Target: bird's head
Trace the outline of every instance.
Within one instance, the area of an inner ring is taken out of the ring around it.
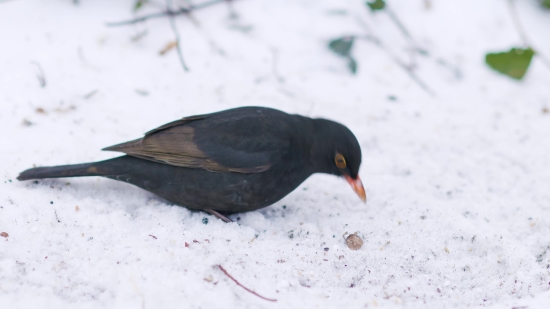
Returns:
[[[366,203],[366,196],[365,191],[358,173],[362,159],[360,146],[354,134],[346,127],[336,122],[324,119],[314,119],[314,137],[311,155],[311,160],[315,172],[326,173],[344,177],[361,199]]]

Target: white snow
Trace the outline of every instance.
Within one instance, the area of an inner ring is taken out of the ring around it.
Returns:
[[[360,0],[233,1],[233,19],[225,3],[194,12],[193,19],[177,17],[183,55],[191,71],[183,72],[174,49],[162,57],[157,54],[174,36],[166,17],[131,26],[107,28],[104,23],[132,18],[132,1],[41,1],[16,0],[0,3],[0,231],[10,235],[0,238],[0,308],[403,308],[550,307],[550,138],[550,92],[550,72],[536,56],[524,80],[517,82],[490,70],[483,62],[485,53],[522,45],[505,1],[431,1],[428,10],[423,0],[388,2],[418,43],[430,52],[431,57],[416,56],[416,73],[437,95],[428,95],[393,61],[392,54],[408,64],[411,58],[410,45],[385,13],[371,14]],[[347,125],[357,136],[364,152],[361,173],[369,201],[364,205],[344,181],[333,176],[315,175],[283,200],[262,210],[231,216],[240,223],[226,224],[206,214],[171,205],[149,193],[127,184],[97,177],[17,182],[17,174],[28,167],[90,162],[115,157],[100,148],[139,137],[143,132],[181,117],[247,105],[263,105],[309,116],[331,118]],[[533,1],[515,1],[518,14],[535,47],[549,57],[550,45],[547,34],[550,14]],[[328,51],[327,42],[343,35],[366,34],[365,24],[388,47],[386,51],[367,41],[356,41],[353,53],[359,65],[356,76],[349,74],[345,60]],[[358,252],[347,249],[342,234],[357,232],[365,242]],[[215,266],[221,265],[242,284],[277,303],[266,301],[237,286]],[[460,75],[437,62],[440,57],[459,69]],[[39,86],[37,64],[42,67],[47,84]],[[150,5],[136,15],[159,11]],[[147,35],[135,42],[131,39],[146,29]]]

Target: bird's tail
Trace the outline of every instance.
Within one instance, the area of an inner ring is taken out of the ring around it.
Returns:
[[[82,164],[68,165],[48,167],[42,167],[32,168],[24,171],[16,178],[19,180],[39,179],[50,178],[73,177],[88,176],[105,176],[105,173],[101,169],[98,163],[101,162],[95,162],[93,163],[86,163]]]

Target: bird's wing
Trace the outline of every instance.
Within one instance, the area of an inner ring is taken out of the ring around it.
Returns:
[[[194,116],[169,123],[146,133],[143,138],[106,148],[103,150],[118,151],[136,157],[176,166],[205,169],[210,171],[221,172],[255,173],[265,171],[282,158],[290,149],[291,141],[288,128],[285,119],[288,115],[277,111],[261,109],[261,114],[253,108],[235,110],[231,112]]]

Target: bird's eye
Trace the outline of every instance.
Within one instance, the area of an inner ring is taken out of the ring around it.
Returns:
[[[346,168],[346,161],[343,155],[339,153],[337,153],[335,157],[335,163],[337,167],[341,169]]]

